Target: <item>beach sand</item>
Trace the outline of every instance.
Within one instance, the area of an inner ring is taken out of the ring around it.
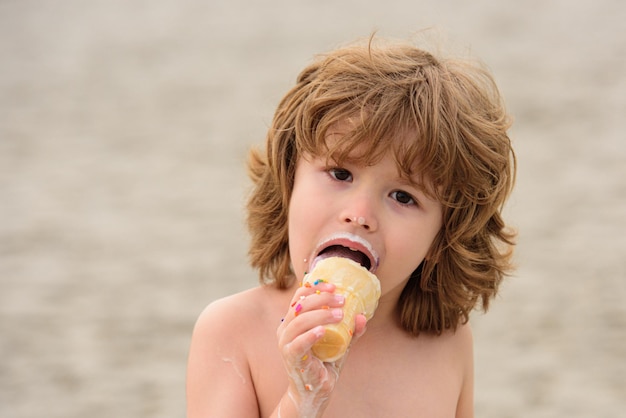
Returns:
[[[248,147],[261,143],[277,102],[313,55],[377,31],[380,35],[407,39],[428,26],[455,49],[480,57],[492,68],[515,122],[512,134],[519,161],[517,188],[506,210],[507,219],[520,231],[516,274],[507,280],[489,313],[472,315],[476,344],[476,417],[622,417],[626,408],[626,124],[626,3],[620,0],[542,1],[368,1],[331,2],[255,1],[23,0],[0,3],[0,417],[182,417],[186,358],[194,320],[211,300],[257,285],[256,274],[246,266],[247,238],[242,210],[248,186],[244,164]]]

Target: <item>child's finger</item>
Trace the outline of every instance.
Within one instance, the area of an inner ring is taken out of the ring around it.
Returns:
[[[295,318],[303,313],[320,309],[327,310],[343,306],[346,298],[342,295],[334,295],[335,285],[323,283],[317,288],[299,288],[295,293],[287,310],[278,327],[277,334],[281,334],[283,329]],[[301,325],[300,329],[305,330]]]
[[[353,342],[354,342],[365,333],[366,330],[367,320],[364,314],[359,314],[355,316],[355,328],[354,335],[352,341]]]
[[[286,316],[291,316],[296,317],[305,312],[320,309],[327,309],[341,307],[345,304],[345,296],[324,292],[322,293],[317,293],[306,296],[302,295],[297,299],[293,301]]]
[[[322,307],[312,310],[305,310],[301,308],[298,313],[298,309],[295,305],[292,312],[288,313],[283,323],[279,327],[278,332],[279,346],[281,347],[291,343],[300,336],[309,332],[315,328],[320,326],[340,322],[343,316],[343,310],[339,307]],[[312,345],[315,341],[310,344]]]
[[[307,359],[304,357],[307,356],[315,342],[321,338],[324,334],[325,328],[321,325],[313,328],[299,335],[290,342],[283,346],[283,351],[284,357],[289,363],[296,364]]]

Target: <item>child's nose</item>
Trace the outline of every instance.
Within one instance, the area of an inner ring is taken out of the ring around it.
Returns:
[[[358,217],[354,216],[352,217],[346,217],[345,222],[349,223],[353,223],[363,227],[364,229],[369,230],[371,229],[370,225],[370,221],[369,221],[365,218],[361,216]]]
[[[378,225],[377,219],[373,205],[369,198],[361,198],[354,202],[342,212],[341,221],[354,227],[359,228],[361,227],[368,231],[373,231],[377,229]]]

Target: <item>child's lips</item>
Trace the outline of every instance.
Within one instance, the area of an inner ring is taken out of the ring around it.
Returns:
[[[323,253],[325,249],[334,246],[341,246],[353,251],[362,253],[369,260],[369,271],[373,273],[375,272],[379,264],[379,257],[377,253],[369,242],[363,238],[357,235],[345,232],[341,232],[332,235],[322,240],[316,247],[310,259],[309,271],[311,271],[319,260],[324,258]]]

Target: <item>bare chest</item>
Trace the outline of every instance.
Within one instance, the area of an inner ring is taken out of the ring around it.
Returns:
[[[392,345],[376,343],[364,338],[350,352],[332,396],[324,416],[328,418],[354,416],[366,418],[383,417],[454,417],[462,384],[463,376],[457,361],[446,354],[447,350],[438,348],[435,340],[413,341]],[[285,391],[287,384],[286,374],[281,370],[282,363],[277,352],[256,363],[257,376],[272,377],[256,384],[262,416],[268,416],[271,411]],[[272,347],[268,345],[266,353],[272,352]]]
[[[344,369],[325,415],[329,417],[338,417],[355,416],[367,418],[382,417],[454,417],[462,383],[462,376],[454,365],[426,355],[423,360],[415,358],[421,354],[417,351],[410,361],[404,356],[395,357],[391,353],[387,359],[383,356],[363,358],[353,357]]]

